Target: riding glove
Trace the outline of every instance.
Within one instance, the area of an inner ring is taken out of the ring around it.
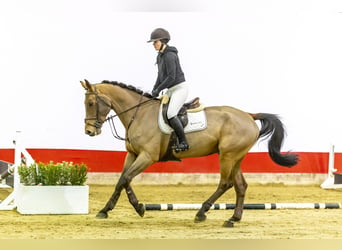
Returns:
[[[159,92],[161,92],[157,89],[153,89],[152,91],[152,95],[154,98],[159,96]]]

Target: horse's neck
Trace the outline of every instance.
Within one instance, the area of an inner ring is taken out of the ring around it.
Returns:
[[[111,100],[114,112],[118,115],[121,121],[126,128],[130,122],[136,111],[136,107],[142,102],[148,99],[130,90],[122,88],[118,86],[108,86],[105,91],[107,92],[103,94],[108,96]]]

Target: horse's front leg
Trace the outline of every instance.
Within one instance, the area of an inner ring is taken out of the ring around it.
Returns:
[[[143,217],[145,212],[145,208],[143,204],[139,202],[130,184],[126,189],[126,193],[130,203],[135,209],[138,214],[142,217]]]
[[[127,169],[127,175],[129,175],[131,179],[132,179],[153,163],[153,161],[148,153],[140,153],[129,169]],[[130,184],[125,187],[126,189],[126,193],[130,203],[135,209],[138,214],[142,217],[143,217],[145,212],[145,208],[144,204],[140,203],[139,202]]]
[[[100,210],[96,216],[96,217],[101,219],[103,218],[107,218],[108,216],[108,211],[113,210],[120,196],[121,192],[124,187],[124,186],[128,185],[127,182],[127,181],[123,174],[121,174],[121,175],[118,182],[112,195],[106,204],[104,208]]]
[[[124,169],[115,188],[114,192],[109,200],[103,209],[97,214],[97,218],[108,218],[108,211],[113,210],[120,196],[122,189],[125,188],[129,199],[132,205],[133,205],[140,216],[143,216],[144,212],[144,208],[142,204],[139,204],[137,199],[131,187],[130,188],[130,183],[133,178],[140,173],[146,168],[154,162],[151,159],[148,154],[142,153],[135,157],[135,155],[131,153],[128,153],[125,160],[125,164]]]
[[[107,203],[104,208],[99,211],[96,217],[99,218],[107,218],[108,216],[108,211],[113,210],[119,198],[123,188],[124,188],[124,185],[129,186],[129,184],[127,184],[127,180],[125,180],[124,174],[127,168],[128,169],[136,159],[136,155],[132,153],[128,152],[125,158],[125,160],[122,174],[121,175],[118,182],[112,195]]]

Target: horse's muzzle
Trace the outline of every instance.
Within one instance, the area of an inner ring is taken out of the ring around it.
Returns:
[[[95,136],[101,134],[101,130],[100,128],[96,128],[90,127],[92,128],[85,128],[85,134],[86,134],[90,136]]]
[[[89,130],[85,130],[85,133],[90,136],[95,136],[95,132]]]
[[[85,133],[90,136],[92,136],[99,135],[101,132],[102,123],[97,120],[93,123],[91,122],[87,122],[87,120],[94,120],[90,118],[89,119],[85,119]]]

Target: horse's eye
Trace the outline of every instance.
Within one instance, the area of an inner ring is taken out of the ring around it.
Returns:
[[[89,107],[91,107],[95,104],[93,103],[95,102],[91,101],[88,103]]]

